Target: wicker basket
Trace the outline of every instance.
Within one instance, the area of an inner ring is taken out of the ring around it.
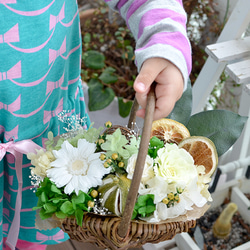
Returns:
[[[148,98],[146,112],[139,151],[134,173],[127,199],[124,213],[122,217],[111,215],[99,215],[91,213],[86,213],[84,216],[82,226],[78,226],[75,218],[67,218],[63,220],[61,226],[62,230],[68,234],[71,239],[83,242],[93,243],[99,247],[105,249],[110,249],[114,250],[119,249],[123,250],[133,247],[139,247],[146,243],[157,243],[163,241],[172,239],[177,233],[186,232],[191,228],[195,226],[196,222],[194,219],[190,220],[183,220],[171,222],[164,221],[157,223],[149,223],[139,220],[131,220],[132,215],[138,192],[140,180],[143,172],[143,168],[147,153],[153,119],[153,115],[155,107],[155,99],[154,88],[152,88],[148,95]],[[130,116],[128,127],[132,129],[135,119],[135,114],[139,104],[135,101]]]
[[[123,237],[119,236],[118,230],[121,225],[122,218],[115,216],[104,216],[88,213],[84,217],[82,226],[81,227],[76,224],[76,218],[68,218],[62,222],[62,227],[63,231],[67,233],[71,239],[76,240],[80,242],[87,242],[92,243],[101,248],[106,249],[110,249],[114,250],[119,249],[123,250],[134,247],[139,247],[147,243],[156,243],[172,239],[177,233],[186,232],[196,224],[195,220],[175,222],[171,222],[149,223],[143,221],[135,220],[131,221],[129,227],[128,233]]]

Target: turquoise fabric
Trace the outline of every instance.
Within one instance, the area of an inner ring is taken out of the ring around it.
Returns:
[[[5,143],[11,140],[18,141],[30,139],[43,147],[48,131],[52,131],[55,136],[65,132],[64,127],[67,126],[58,120],[58,114],[65,110],[69,116],[76,115],[86,118],[86,128],[90,123],[86,113],[80,76],[81,50],[81,36],[77,4],[76,0],[44,0],[40,1],[28,0],[0,0],[0,143]],[[57,229],[43,231],[39,231],[34,228],[36,212],[30,210],[36,205],[37,199],[31,187],[30,176],[30,163],[24,156],[23,163],[23,193],[19,239],[44,244],[56,244],[69,238]],[[15,158],[8,152],[0,163],[0,249],[2,249],[3,237],[7,237],[15,211],[15,205],[18,186],[15,167]]]

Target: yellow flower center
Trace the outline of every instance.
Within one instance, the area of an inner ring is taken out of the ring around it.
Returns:
[[[166,170],[168,170],[168,174],[173,177],[177,176],[176,175],[175,169],[172,167],[170,167]]]
[[[88,165],[86,161],[84,160],[80,160],[78,159],[74,161],[71,166],[70,171],[72,174],[77,175],[86,175],[88,170]]]

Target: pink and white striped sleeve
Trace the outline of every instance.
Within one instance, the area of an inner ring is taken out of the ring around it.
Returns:
[[[186,19],[187,21],[186,13],[183,7],[182,0],[104,0],[112,9],[119,11],[121,15],[126,21],[128,26],[136,39],[136,48],[135,52],[137,68],[140,70],[142,64],[146,59],[154,57],[161,57],[167,59],[177,66],[182,73],[184,80],[186,86],[191,69],[192,63],[190,43],[186,31]]]

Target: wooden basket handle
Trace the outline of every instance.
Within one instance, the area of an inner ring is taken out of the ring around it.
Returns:
[[[153,83],[150,90],[148,94],[147,101],[146,111],[145,115],[143,128],[142,132],[140,145],[138,155],[132,180],[128,194],[124,211],[122,219],[118,229],[118,235],[123,238],[126,236],[130,228],[130,223],[134,207],[136,201],[140,183],[148,151],[148,147],[150,139],[151,130],[153,121],[153,117],[155,108],[155,83]],[[139,106],[135,98],[135,100],[131,112],[128,126],[129,128],[133,127],[135,120],[135,113]]]

